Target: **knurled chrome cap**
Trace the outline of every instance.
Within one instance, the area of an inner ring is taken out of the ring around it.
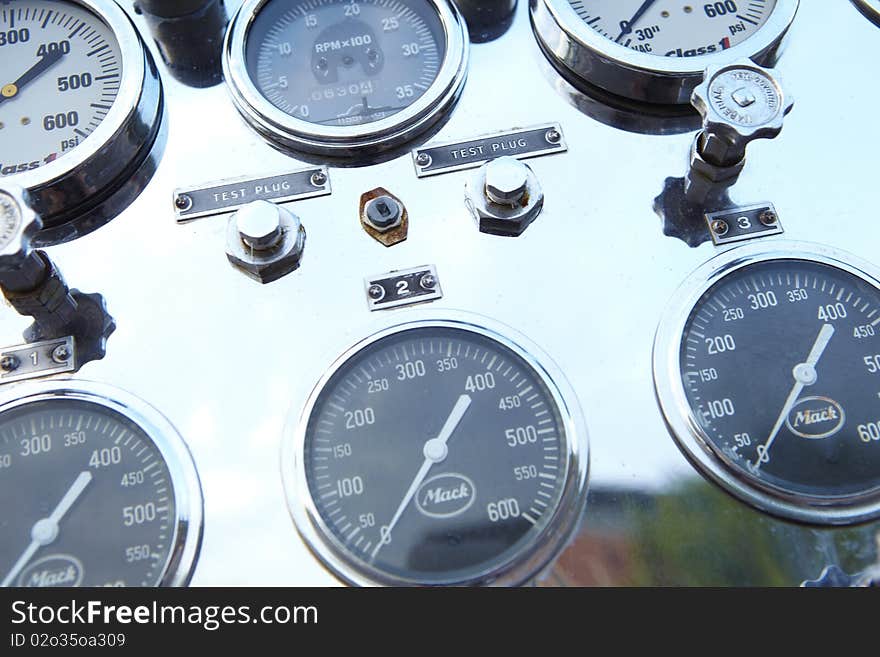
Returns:
[[[721,166],[729,165],[744,157],[746,145],[757,139],[773,139],[781,132],[785,116],[790,112],[794,104],[793,98],[785,92],[778,75],[746,59],[721,66],[710,66],[705,72],[703,82],[693,91],[691,102],[702,116],[704,133],[701,137],[701,155],[714,164]]]
[[[30,206],[30,201],[27,191],[19,186],[5,185],[0,188],[0,269],[16,266],[31,253],[31,242],[36,233],[42,229],[42,222]]]

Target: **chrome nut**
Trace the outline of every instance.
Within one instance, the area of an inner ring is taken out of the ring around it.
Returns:
[[[269,203],[270,209],[262,204],[267,202],[256,202],[242,208],[230,218],[227,230],[227,256],[231,264],[251,278],[263,284],[274,281],[299,268],[305,245],[306,231],[298,217],[282,207]]]
[[[477,222],[481,232],[489,234],[505,236],[520,236],[540,214],[544,203],[544,195],[539,182],[532,169],[523,163],[511,158],[502,158],[505,162],[491,161],[476,171],[465,187],[465,203]],[[512,160],[519,172],[514,172],[514,165],[505,160]],[[518,182],[524,179],[524,184]]]
[[[700,152],[699,143],[700,137],[699,134],[692,144],[690,155],[690,172],[695,173],[706,179],[711,183],[720,186],[732,186],[740,176],[745,166],[745,159],[740,160],[734,164],[729,166],[718,166],[709,162],[705,158]]]

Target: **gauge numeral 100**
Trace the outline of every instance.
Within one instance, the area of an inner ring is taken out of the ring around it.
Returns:
[[[730,14],[736,14],[738,11],[737,3],[733,0],[725,0],[722,2],[709,3],[704,5],[704,11],[707,17],[713,18]]]
[[[465,385],[465,390],[469,392],[481,392],[487,390],[496,388],[496,381],[493,372],[487,372],[485,373],[479,373],[475,375],[468,376]]]
[[[362,478],[359,476],[355,476],[350,478],[345,478],[337,480],[337,492],[340,498],[343,498],[362,495],[364,491],[364,486]]]
[[[512,498],[509,498],[490,503],[487,506],[488,517],[491,522],[497,522],[520,516],[520,508],[516,499]]]
[[[858,425],[857,430],[860,439],[865,443],[880,442],[880,420],[869,422],[865,424]]]
[[[89,466],[96,469],[113,465],[119,464],[122,459],[121,449],[117,446],[94,450],[89,460]]]
[[[709,355],[715,355],[736,350],[736,345],[734,337],[729,334],[722,336],[718,336],[704,339]]]
[[[530,425],[523,427],[518,427],[506,430],[505,435],[508,446],[512,447],[523,446],[532,443],[536,443],[538,439],[537,431],[534,426]]]
[[[44,116],[43,123],[44,130],[51,131],[58,129],[64,129],[68,127],[76,127],[79,123],[79,117],[78,112],[74,111],[62,113]]]
[[[24,439],[20,441],[21,449],[20,455],[24,457],[42,454],[50,451],[52,447],[52,440],[49,434]]]
[[[18,43],[24,43],[30,40],[30,31],[26,28],[20,28],[7,31],[0,31],[0,47],[7,45],[14,45]]]
[[[735,415],[735,408],[731,399],[726,398],[721,400],[715,400],[708,402],[709,413],[712,418],[716,419]]]
[[[124,507],[123,512],[123,522],[126,527],[131,527],[137,525],[142,525],[155,520],[157,516],[157,509],[152,501],[147,503]]]

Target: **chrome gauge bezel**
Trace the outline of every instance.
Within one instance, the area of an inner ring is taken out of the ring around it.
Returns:
[[[667,426],[677,445],[692,464],[706,477],[734,496],[766,513],[786,519],[817,525],[852,525],[880,518],[880,492],[876,491],[852,497],[820,500],[806,496],[788,493],[747,475],[739,468],[727,461],[700,426],[686,396],[680,364],[681,346],[687,321],[698,302],[710,288],[734,272],[757,263],[778,260],[802,260],[831,266],[853,275],[880,292],[880,269],[847,253],[820,244],[786,241],[772,241],[734,248],[709,261],[692,273],[677,291],[665,312],[657,330],[653,352],[653,373],[656,396]]]
[[[176,514],[174,534],[158,587],[179,587],[189,585],[201,547],[203,530],[203,496],[199,477],[188,447],[174,426],[159,411],[131,393],[106,384],[89,381],[69,379],[15,384],[0,397],[0,413],[41,401],[49,401],[62,399],[80,401],[101,406],[121,415],[142,429],[155,445],[165,462],[169,472],[174,493]]]
[[[853,3],[862,14],[878,26],[880,26],[880,0],[852,0]]]
[[[271,143],[282,149],[343,158],[355,155],[382,152],[411,141],[441,120],[459,98],[467,76],[469,52],[467,29],[459,10],[448,0],[424,0],[438,13],[445,34],[446,46],[441,66],[436,78],[424,95],[404,110],[382,120],[356,126],[322,126],[293,117],[276,107],[257,89],[248,72],[246,62],[246,44],[251,27],[260,11],[270,0],[246,0],[230,23],[223,51],[222,63],[228,90],[238,111],[252,128]]]
[[[779,0],[766,23],[747,39],[723,52],[685,58],[662,57],[633,50],[606,38],[591,28],[580,18],[567,0],[530,0],[532,23],[538,43],[550,59],[578,80],[625,99],[659,105],[689,105],[692,90],[701,82],[706,68],[713,65],[722,65],[748,57],[761,66],[773,66],[777,61],[787,33],[796,15],[800,0]]]
[[[476,578],[447,584],[451,586],[516,586],[527,582],[542,572],[558,555],[576,531],[586,504],[589,467],[589,449],[586,425],[575,393],[557,365],[536,345],[510,327],[481,316],[457,311],[432,312],[402,311],[396,321],[388,323],[344,351],[323,375],[312,391],[301,414],[298,406],[290,411],[282,449],[282,473],[289,510],[298,531],[310,549],[336,577],[349,584],[357,586],[419,586],[418,582],[392,577],[368,566],[348,551],[335,536],[318,511],[308,486],[303,455],[309,419],[321,393],[334,375],[354,356],[383,338],[409,330],[423,328],[451,328],[465,330],[496,341],[522,358],[543,382],[557,406],[566,431],[567,465],[566,478],[558,506],[547,525],[526,550]]]
[[[158,163],[149,161],[158,156],[153,147],[161,143],[160,135],[164,113],[163,91],[158,71],[136,28],[124,10],[114,0],[67,0],[82,7],[108,26],[119,44],[121,59],[120,89],[107,115],[98,127],[71,152],[38,169],[0,179],[0,185],[10,182],[28,189],[36,212],[41,216],[45,228],[35,239],[36,246],[45,246],[75,239],[99,227],[122,212],[143,189]]]

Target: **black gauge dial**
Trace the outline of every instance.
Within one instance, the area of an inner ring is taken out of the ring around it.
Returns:
[[[438,76],[446,45],[444,29],[439,15],[430,2],[414,0],[304,0],[297,2],[270,0],[259,12],[250,28],[246,46],[247,69],[255,85],[270,103],[290,116],[311,123],[329,126],[355,126],[375,122],[401,112],[422,97]]]
[[[725,276],[704,294],[687,320],[681,345],[680,364],[686,396],[696,420],[715,454],[747,481],[786,497],[820,504],[843,500],[858,500],[880,494],[880,290],[860,277],[832,265],[800,259],[778,259],[749,264]]]
[[[0,413],[0,497],[6,510],[0,517],[0,576],[3,586],[39,587],[56,586],[155,586],[162,581],[175,553],[179,527],[177,501],[169,467],[154,440],[138,425],[118,412],[100,404],[80,399],[52,398],[19,405]]]
[[[433,326],[408,329],[383,337],[358,351],[339,367],[319,393],[306,422],[302,458],[309,493],[325,537],[356,571],[369,573],[376,582],[428,585],[474,583],[530,557],[559,514],[571,462],[569,426],[549,381],[512,348],[486,335],[457,328]]]

